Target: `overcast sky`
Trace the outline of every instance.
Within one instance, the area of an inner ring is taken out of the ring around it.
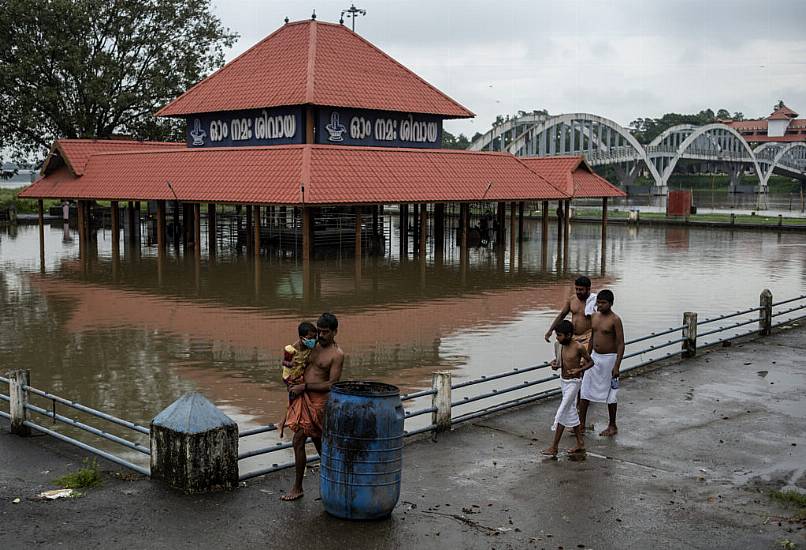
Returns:
[[[765,117],[779,98],[806,117],[806,0],[438,0],[359,0],[356,5],[367,10],[367,16],[357,18],[356,32],[478,115],[475,119],[446,122],[446,130],[471,134],[488,130],[496,115],[545,108],[551,113],[588,112],[605,116],[625,125],[638,117],[658,117],[668,112],[692,113],[704,108],[737,110],[749,117]],[[228,61],[282,25],[285,15],[292,20],[307,19],[315,7],[318,19],[337,23],[341,10],[349,7],[350,1],[214,0],[214,9],[225,25],[242,36],[227,56]]]

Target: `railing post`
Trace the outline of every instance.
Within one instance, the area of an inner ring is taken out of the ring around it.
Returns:
[[[432,406],[435,410],[432,413],[432,423],[435,427],[436,433],[451,430],[451,373],[442,371],[432,373],[432,388],[435,392],[432,397]]]
[[[682,343],[682,357],[693,357],[696,355],[697,341],[697,312],[685,312],[683,315],[683,323],[684,327],[682,331],[682,337],[685,339]]]
[[[28,403],[28,393],[25,387],[29,386],[30,370],[15,370],[7,373],[9,381],[10,413],[10,432],[20,436],[30,436],[30,428],[23,423],[28,420],[28,413],[26,406]]]
[[[768,335],[771,333],[772,323],[772,311],[773,297],[771,292],[769,289],[765,289],[761,292],[760,299],[760,307],[761,307],[759,319],[759,331],[760,335]]]

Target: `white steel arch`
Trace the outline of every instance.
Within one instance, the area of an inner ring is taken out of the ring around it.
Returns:
[[[692,144],[698,139],[704,137],[713,143],[713,136],[707,135],[716,132],[729,134],[747,153],[749,159],[735,159],[744,162],[752,162],[757,174],[760,184],[763,180],[763,174],[752,148],[740,133],[731,127],[720,123],[714,123],[694,128],[689,135],[683,140],[670,160],[666,163],[661,176],[661,185],[665,187],[678,162],[684,155]],[[703,160],[708,160],[709,153],[703,153]],[[718,156],[716,160],[721,160]]]
[[[579,153],[584,154],[589,162],[600,164],[616,163],[639,160],[644,162],[656,183],[660,186],[661,176],[648,158],[644,148],[626,128],[607,118],[588,113],[570,113],[548,117],[543,117],[512,140],[508,148],[509,152],[518,156],[537,154],[536,148],[538,144],[545,143],[545,136],[553,129],[559,127],[567,127],[571,129],[572,151],[575,130],[579,130],[580,145],[587,139],[587,150],[580,150]],[[617,134],[615,147],[610,139],[603,139],[602,129],[607,129]],[[548,154],[567,154],[563,149],[559,153],[555,152]],[[627,144],[620,145],[619,137]],[[547,152],[542,151],[541,157]]]
[[[774,142],[772,143],[765,143],[759,146],[754,149],[754,155],[760,163],[769,165],[761,180],[761,186],[766,189],[770,178],[776,168],[782,168],[797,173],[802,173],[806,171],[806,142],[798,142],[786,143]],[[787,157],[793,157],[788,160]]]

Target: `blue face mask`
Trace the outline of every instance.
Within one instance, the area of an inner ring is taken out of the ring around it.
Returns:
[[[309,338],[303,338],[302,341],[305,346],[309,349],[313,349],[317,343],[317,339],[315,338],[307,339]]]

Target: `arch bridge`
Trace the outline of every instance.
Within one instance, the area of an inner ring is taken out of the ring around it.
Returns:
[[[628,129],[607,118],[588,113],[570,113],[552,116],[529,114],[508,119],[495,125],[471,144],[470,150],[507,151],[517,156],[540,156],[583,155],[591,166],[613,165],[620,181],[626,185],[632,184],[640,173],[646,170],[653,180],[656,194],[665,194],[668,189],[668,181],[681,160],[719,163],[725,166],[734,189],[744,171],[751,170],[758,178],[760,192],[766,192],[770,176],[775,173],[806,181],[806,142],[767,142],[754,148],[732,127],[719,123],[701,126],[679,125],[667,129],[646,146],[639,143]]]

